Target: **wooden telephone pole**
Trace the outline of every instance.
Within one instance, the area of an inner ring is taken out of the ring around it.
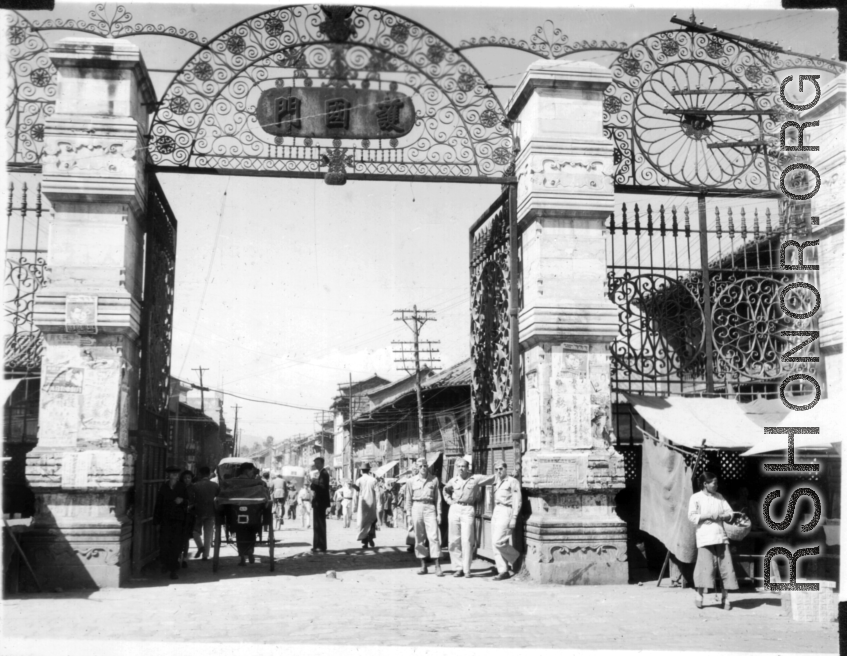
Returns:
[[[234,451],[233,456],[240,456],[240,443],[238,431],[238,411],[241,406],[237,404],[231,407],[235,410],[235,416],[233,432],[234,447]]]
[[[208,370],[208,368],[203,368],[201,365],[197,368],[191,370],[199,372],[199,377],[200,383],[199,387],[195,385],[191,385],[196,389],[199,389],[201,392],[201,412],[205,413],[204,412],[204,392],[210,389],[203,386],[203,372]]]
[[[424,438],[424,431],[421,380],[421,366],[422,362],[426,364],[430,370],[439,368],[437,354],[439,350],[432,347],[440,342],[434,341],[420,341],[420,333],[423,325],[436,319],[427,315],[434,314],[434,310],[419,310],[415,304],[412,310],[404,309],[393,311],[400,314],[394,321],[402,321],[413,331],[413,341],[393,341],[395,348],[395,355],[401,356],[394,361],[401,364],[400,368],[415,375],[415,387],[416,391],[420,456],[426,458],[426,450]],[[412,346],[411,352],[407,347]]]

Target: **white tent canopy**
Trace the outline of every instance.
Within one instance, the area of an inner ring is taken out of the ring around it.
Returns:
[[[624,394],[640,416],[665,438],[680,446],[697,450],[704,442],[707,448],[746,449],[744,456],[787,448],[787,435],[764,435],[763,426],[801,427],[815,426],[820,428],[820,435],[795,436],[795,446],[810,448],[829,448],[833,442],[840,442],[840,436],[836,431],[834,403],[826,400],[819,401],[814,408],[804,412],[790,411],[778,400],[762,400],[743,405],[731,399],[671,396],[667,397],[652,397]]]
[[[382,465],[372,473],[377,477],[382,477],[397,465],[399,461],[392,461]]]

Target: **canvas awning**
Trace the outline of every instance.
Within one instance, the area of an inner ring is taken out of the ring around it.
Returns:
[[[801,412],[795,411],[788,411],[776,425],[783,427],[816,427],[820,430],[818,434],[795,434],[794,439],[795,450],[799,448],[828,450],[834,448],[840,452],[842,437],[837,422],[837,404],[830,399],[820,400],[811,410]],[[740,455],[749,456],[787,450],[788,436],[784,435],[763,435],[752,448]],[[772,401],[759,401],[753,402],[760,405],[771,404],[783,404],[778,400]]]
[[[4,404],[14,392],[23,379],[3,379],[2,382],[3,383],[2,388]]]
[[[382,465],[373,472],[374,476],[379,477],[383,476],[397,465],[399,461],[392,461]]]
[[[677,445],[697,450],[705,442],[706,448],[735,449],[745,449],[746,456],[787,447],[787,436],[764,435],[763,426],[820,426],[821,436],[806,436],[817,440],[805,440],[800,444],[800,436],[795,437],[797,447],[820,443],[826,446],[836,438],[833,429],[832,403],[822,399],[812,410],[802,412],[790,411],[778,400],[761,400],[746,404],[741,404],[732,399],[671,396],[667,397],[653,397],[625,394],[633,409],[662,436]]]

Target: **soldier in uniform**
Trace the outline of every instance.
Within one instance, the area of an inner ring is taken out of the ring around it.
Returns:
[[[520,484],[517,479],[507,474],[506,463],[502,460],[495,463],[494,506],[491,522],[491,537],[494,548],[494,558],[498,573],[493,580],[498,581],[509,579],[509,566],[514,565],[520,553],[512,546],[512,533],[515,527],[520,510],[522,501]]]
[[[168,480],[163,483],[158,492],[154,509],[154,524],[159,527],[159,551],[163,572],[169,572],[171,579],[178,579],[177,571],[179,567],[180,556],[185,544],[186,522],[187,516],[186,512],[188,492],[184,484],[180,479],[181,468],[169,465],[166,469]]]
[[[439,529],[441,518],[441,509],[439,485],[438,479],[430,472],[425,458],[417,459],[418,473],[410,480],[406,500],[407,528],[415,530],[415,552],[421,563],[421,567],[417,574],[423,575],[427,573],[426,559],[427,555],[434,560],[436,576],[443,576],[439,560],[441,551]],[[429,550],[426,545],[427,538],[429,542]]]
[[[470,577],[471,565],[475,548],[475,506],[482,487],[489,485],[494,481],[494,476],[470,475],[468,462],[463,458],[457,458],[455,462],[456,476],[445,486],[443,495],[450,508],[448,518],[448,546],[454,577]]]

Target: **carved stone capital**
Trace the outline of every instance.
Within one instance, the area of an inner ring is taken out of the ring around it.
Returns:
[[[146,201],[146,183],[144,170],[146,151],[141,126],[132,118],[96,118],[72,115],[56,115],[48,121],[45,130],[45,143],[42,160],[43,192],[55,207],[63,203],[119,203],[128,205],[134,217],[142,214]]]
[[[599,343],[606,344],[612,341],[618,334],[618,308],[608,300],[591,302],[583,301],[569,303],[565,300],[559,307],[528,307],[519,314],[519,329],[521,348],[526,349],[544,342],[569,341],[585,343]]]
[[[523,227],[532,219],[541,216],[605,220],[614,209],[614,197],[612,143],[604,142],[576,144],[572,143],[532,142],[521,152],[516,165],[516,174],[518,182],[518,216]]]

